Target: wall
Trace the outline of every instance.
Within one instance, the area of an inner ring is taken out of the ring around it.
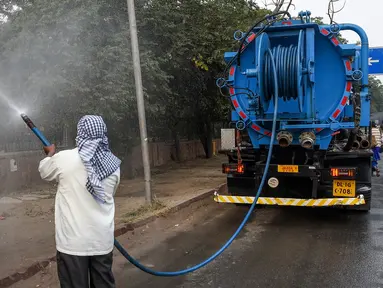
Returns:
[[[20,152],[12,153],[0,154],[0,196],[19,189],[25,188],[32,184],[37,184],[42,183],[37,169],[39,161],[44,157],[42,152],[35,151],[31,152]]]
[[[28,152],[21,152],[0,154],[0,196],[7,194],[13,191],[29,187],[33,185],[43,184],[37,169],[39,161],[44,157],[43,153],[39,151],[32,151]],[[158,167],[164,165],[173,161],[175,152],[174,145],[167,143],[149,143],[150,162],[152,167]],[[138,146],[133,148],[130,154],[124,160],[121,168],[124,177],[135,177],[141,174],[143,170],[141,148]],[[205,155],[204,150],[200,141],[181,141],[181,157],[182,161],[192,160]],[[216,140],[216,150],[219,150],[220,144],[220,140]]]
[[[162,142],[158,143],[149,143],[150,164],[152,168],[161,166],[174,161],[175,157],[175,151],[174,144]],[[123,176],[128,178],[135,177],[143,173],[142,155],[140,146],[135,146],[132,150],[131,154],[125,158],[125,160],[122,166]],[[181,141],[180,145],[181,157],[181,161],[187,161],[195,159],[199,157],[204,157],[205,153],[202,145],[200,141],[193,140],[195,141]],[[220,148],[220,139],[215,139],[217,152]]]

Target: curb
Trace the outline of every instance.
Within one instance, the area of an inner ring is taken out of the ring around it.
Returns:
[[[226,188],[226,184],[222,184],[216,188],[180,203],[164,211],[154,215],[149,216],[143,219],[136,222],[126,224],[117,228],[114,233],[115,237],[118,237],[136,229],[146,225],[149,223],[153,222],[158,218],[173,214],[189,206],[194,203],[205,199],[210,196],[212,196],[215,191],[222,192]],[[10,275],[0,279],[0,288],[6,288],[22,280],[25,280],[33,276],[44,269],[52,262],[56,262],[56,256],[53,256],[47,259],[39,261],[33,264],[27,268],[22,272],[16,272]]]

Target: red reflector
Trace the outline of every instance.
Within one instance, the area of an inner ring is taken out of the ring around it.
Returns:
[[[352,68],[351,65],[351,62],[350,61],[346,61],[346,67],[349,72]]]
[[[283,20],[282,25],[292,25],[292,22],[290,21],[284,21]]]
[[[317,133],[318,132],[322,131],[322,128],[316,128]]]
[[[236,101],[238,100],[232,100],[232,102],[235,108],[238,108],[239,106],[238,102]]]
[[[269,131],[265,131],[265,135],[267,136],[271,136],[273,134]]]
[[[347,81],[346,91],[349,92],[350,92],[352,87],[352,83],[349,81],[348,83]]]
[[[253,124],[252,127],[254,130],[259,131],[262,129],[257,125]]]
[[[234,89],[233,87],[230,87],[229,91],[231,95],[235,94]]]
[[[334,45],[338,46],[340,44],[339,40],[335,37],[332,37],[331,40],[334,44]]]
[[[239,114],[241,117],[243,119],[247,118],[246,114],[242,111],[240,111]]]
[[[328,34],[329,36],[329,31],[323,28],[321,31],[321,33],[327,36]]]
[[[255,39],[255,34],[251,34],[253,35],[249,36],[247,40],[249,43]]]
[[[337,109],[333,114],[332,116],[334,119],[338,117],[341,111],[339,110],[341,109]]]
[[[342,106],[345,106],[347,102],[348,98],[347,96],[344,96],[341,103]]]
[[[234,74],[235,69],[233,65],[230,69],[230,76],[233,76]]]

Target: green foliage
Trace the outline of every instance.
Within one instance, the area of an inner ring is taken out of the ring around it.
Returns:
[[[0,58],[1,91],[10,96],[17,105],[27,107],[28,114],[45,127],[48,134],[64,125],[74,128],[78,118],[87,113],[101,114],[108,121],[113,144],[121,151],[126,151],[138,138],[138,126],[136,108],[134,79],[132,66],[126,0],[77,1],[73,0],[2,0],[0,4],[0,16],[7,21],[1,25]],[[136,7],[144,88],[149,136],[153,138],[164,138],[184,136],[194,137],[198,135],[208,145],[207,139],[211,136],[211,126],[214,121],[221,121],[227,117],[228,103],[216,92],[215,80],[224,67],[223,53],[233,48],[232,33],[238,29],[245,29],[267,11],[259,9],[252,1],[240,0],[185,0],[181,1],[165,0],[136,1]]]
[[[372,113],[377,112],[382,112],[383,110],[383,86],[381,81],[377,78],[373,76],[369,76],[369,87],[371,95],[371,111]]]
[[[28,114],[45,128],[48,134],[55,136],[54,131],[66,124],[73,131],[80,116],[90,113],[102,114],[108,123],[112,145],[123,155],[130,147],[138,142],[138,125],[126,0],[81,0],[0,0],[0,19],[8,20],[0,26],[0,91],[7,95],[20,107],[26,107]],[[208,156],[213,123],[227,121],[230,108],[227,100],[218,93],[215,81],[224,68],[223,55],[225,51],[235,50],[237,44],[233,39],[233,32],[239,29],[245,31],[268,11],[259,8],[253,1],[243,0],[141,0],[135,1],[140,47],[142,72],[147,115],[148,131],[150,139],[189,138],[200,137]],[[373,98],[373,110],[383,110],[382,84],[374,79],[370,81]],[[13,112],[3,106],[0,110],[0,120],[10,119]],[[317,23],[324,23],[322,18],[313,18]]]

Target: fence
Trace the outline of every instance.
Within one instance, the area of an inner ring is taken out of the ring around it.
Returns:
[[[24,188],[33,187],[33,185],[42,184],[37,168],[39,162],[44,156],[41,151],[30,151],[28,152],[6,153],[0,155],[0,196],[5,195],[12,191],[19,190]],[[161,142],[157,143],[149,143],[150,163],[152,167],[158,167],[164,165],[173,161],[175,153],[174,145],[168,143]],[[132,149],[130,154],[124,160],[121,168],[123,177],[130,178],[142,175],[143,170],[141,148],[137,146]],[[203,147],[200,141],[182,141],[180,147],[182,161],[192,160],[205,155]],[[216,149],[219,150],[220,144],[220,140],[214,140]]]

